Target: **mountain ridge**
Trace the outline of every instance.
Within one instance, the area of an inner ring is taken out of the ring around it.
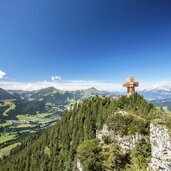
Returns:
[[[2,171],[6,171],[13,167],[13,171],[27,171],[31,170],[38,171],[42,170],[57,171],[77,171],[77,163],[81,163],[82,170],[93,171],[109,171],[114,169],[118,170],[123,169],[133,170],[135,168],[143,170],[148,167],[150,161],[151,151],[150,153],[149,139],[150,123],[157,118],[162,120],[162,115],[166,115],[161,110],[157,109],[146,101],[142,97],[135,93],[131,98],[122,97],[116,100],[117,99],[95,97],[85,100],[80,104],[75,104],[73,109],[66,111],[65,112],[61,120],[57,124],[50,128],[40,135],[36,135],[25,142],[19,147],[13,150],[11,156],[0,162],[0,164]],[[122,153],[118,144],[111,140],[110,137],[104,137],[105,145],[101,144],[97,137],[96,131],[103,128],[104,124],[106,124],[116,136],[121,138],[125,136],[129,136],[139,134],[141,138],[136,147],[125,153]],[[169,116],[167,120],[171,119]]]

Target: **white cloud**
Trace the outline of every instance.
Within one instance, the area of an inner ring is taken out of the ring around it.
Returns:
[[[61,80],[61,77],[57,76],[52,76],[51,79],[51,81],[56,81]]]
[[[0,79],[4,78],[4,77],[6,74],[4,71],[0,70]]]
[[[69,91],[75,90],[88,89],[86,88],[94,87],[100,90],[115,91],[124,90],[121,83],[116,83],[100,81],[96,81],[74,80],[68,80],[70,81],[53,82],[49,81],[35,82],[30,83],[26,82],[22,82],[6,81],[0,81],[0,87],[5,89],[12,90],[36,90],[49,87],[53,87],[52,86],[58,89],[65,90],[71,90]]]
[[[29,91],[34,90],[38,90],[44,88],[50,87],[54,87],[58,89],[65,90],[71,90],[69,91],[75,90],[79,90],[86,89],[92,87],[94,87],[98,89],[98,90],[113,91],[126,91],[126,90],[123,86],[122,88],[122,83],[101,81],[89,80],[72,80],[56,82],[57,81],[51,82],[53,81],[48,81],[44,80],[46,81],[34,82],[24,82],[6,81],[0,81],[0,87],[5,89],[12,90],[27,90]],[[136,89],[138,90],[147,89],[151,89],[155,87],[155,85],[161,85],[161,82],[147,83],[143,82],[145,83],[140,84],[140,87]],[[171,87],[171,82],[164,82],[164,84]]]

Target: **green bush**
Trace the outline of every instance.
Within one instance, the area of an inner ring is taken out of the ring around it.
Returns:
[[[138,119],[130,115],[122,116],[124,115],[118,114],[114,114],[116,115],[112,115],[108,118],[107,123],[110,129],[114,130],[116,134],[118,134],[122,136],[136,134],[134,133],[139,133],[144,135],[148,135],[149,133],[149,122],[148,122],[144,120]]]
[[[77,153],[78,159],[81,161],[83,168],[84,171],[102,171],[102,161],[100,157],[100,155],[99,155],[102,150],[102,149],[99,144],[99,140],[98,139],[95,139],[91,140],[87,140],[83,142],[83,143],[78,146]]]

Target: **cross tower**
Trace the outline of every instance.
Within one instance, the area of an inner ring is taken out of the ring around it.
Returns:
[[[139,82],[135,82],[135,81],[134,77],[128,77],[127,81],[122,85],[127,88],[127,95],[128,97],[132,96],[135,92],[135,87],[139,87]]]

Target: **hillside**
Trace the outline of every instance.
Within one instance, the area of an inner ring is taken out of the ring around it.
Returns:
[[[145,98],[150,100],[154,100],[158,99],[159,100],[167,98],[171,98],[171,89],[152,89],[148,90],[145,90],[138,92],[145,97]]]
[[[0,100],[1,98],[0,107],[0,112],[1,124],[3,120],[17,119],[16,116],[20,114],[21,115],[35,115],[38,113],[50,113],[59,115],[67,108],[72,104],[82,99],[84,99],[98,95],[104,95],[105,92],[103,92],[99,91],[94,88],[87,89],[78,91],[62,91],[51,87],[48,88],[35,91],[23,91],[11,90],[7,91],[2,89],[0,89]],[[12,105],[16,107],[11,108],[9,111],[9,109]]]
[[[11,156],[0,162],[1,171],[38,171],[42,170],[55,171],[75,171],[82,168],[86,171],[97,171],[104,170],[102,171],[123,170],[145,170],[150,162],[151,158],[150,135],[150,124],[153,123],[157,124],[161,123],[166,125],[169,130],[171,119],[170,115],[166,114],[147,102],[137,94],[129,98],[122,97],[118,100],[96,97],[84,101],[83,103],[75,104],[73,109],[65,112],[60,122],[55,125],[40,135],[33,136],[22,142],[22,145],[13,150]],[[129,144],[130,148],[121,148],[120,140],[125,141]],[[136,144],[132,144],[134,141],[129,140],[136,135]]]
[[[159,107],[162,107],[163,109],[171,111],[171,98],[165,98],[167,99],[158,100],[160,99],[156,100],[158,99],[154,100],[149,101]]]
[[[7,146],[17,144],[15,143],[20,143],[21,139],[22,139],[31,134],[39,131],[48,127],[58,121],[62,115],[65,109],[69,109],[71,105],[82,99],[84,99],[95,96],[102,93],[94,88],[78,91],[68,92],[70,91],[62,91],[51,87],[35,91],[25,91],[11,90],[7,91],[0,88],[0,98],[1,96],[0,105],[0,150],[5,150]],[[0,156],[2,154],[0,151]]]
[[[16,97],[11,94],[10,93],[6,91],[1,88],[0,89],[0,100],[14,99],[16,99]]]

